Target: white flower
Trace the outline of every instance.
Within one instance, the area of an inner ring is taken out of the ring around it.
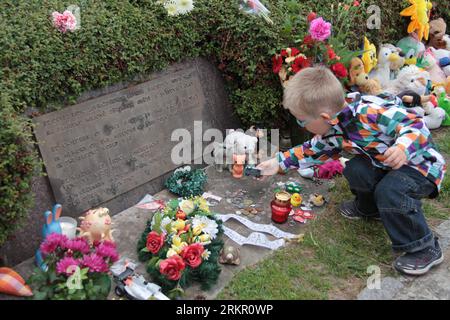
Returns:
[[[193,218],[192,223],[192,228],[196,228],[197,227],[201,228],[204,233],[209,235],[211,239],[213,239],[217,236],[218,230],[218,224],[213,220],[205,216],[197,215]]]
[[[167,1],[164,3],[164,7],[167,11],[169,16],[175,16],[179,14],[177,6],[174,1]]]
[[[164,217],[161,222],[161,229],[164,234],[166,234],[167,233],[166,226],[170,224],[171,224],[172,220],[168,217]]]
[[[191,200],[184,200],[180,202],[179,206],[182,211],[189,215],[190,214],[194,211],[195,207],[195,205],[193,201]]]
[[[175,5],[176,3],[177,9],[179,14],[186,14],[193,10],[194,8],[194,4],[193,0],[175,0]]]
[[[205,249],[201,256],[204,260],[208,260],[211,254],[211,252],[209,250]]]

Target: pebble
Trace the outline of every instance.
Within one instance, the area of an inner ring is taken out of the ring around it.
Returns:
[[[238,209],[235,213],[238,215],[241,215],[243,213],[239,210]]]

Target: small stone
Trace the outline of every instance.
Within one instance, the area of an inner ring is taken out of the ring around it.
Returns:
[[[238,215],[241,215],[243,213],[239,210],[238,210],[234,212]]]

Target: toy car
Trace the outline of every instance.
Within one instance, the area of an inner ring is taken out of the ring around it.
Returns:
[[[285,185],[285,190],[290,193],[300,193],[302,190],[302,188],[300,184],[296,182],[287,182]]]
[[[116,286],[115,291],[116,295],[120,297],[125,297],[131,300],[170,300],[160,291],[162,288],[155,284],[147,282],[143,276],[135,273],[136,264],[133,263],[125,259],[121,259],[112,266],[111,269]]]
[[[245,176],[251,176],[259,178],[261,175],[261,170],[254,167],[248,166],[247,166],[244,171]]]

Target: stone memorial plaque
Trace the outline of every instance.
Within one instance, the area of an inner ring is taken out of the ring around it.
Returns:
[[[171,133],[178,128],[184,128],[192,132],[195,120],[203,120],[210,127],[218,123],[213,110],[205,110],[205,94],[202,87],[202,73],[196,63],[191,63],[173,72],[169,72],[152,80],[111,93],[35,118],[35,133],[55,197],[71,214],[78,213],[99,205],[170,171],[179,166],[171,161],[172,148],[180,142],[171,142]]]

